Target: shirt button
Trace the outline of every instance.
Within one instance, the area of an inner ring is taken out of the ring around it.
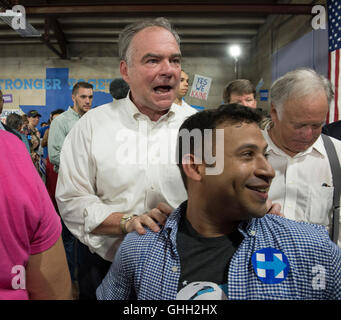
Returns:
[[[250,233],[251,236],[255,236],[256,235],[256,231],[255,230],[251,230]]]
[[[173,272],[177,272],[178,270],[177,266],[173,266],[172,269]]]

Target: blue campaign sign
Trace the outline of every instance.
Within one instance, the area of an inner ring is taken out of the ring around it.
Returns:
[[[269,247],[268,248],[264,248],[254,252],[251,259],[254,270],[259,280],[264,283],[271,284],[276,284],[284,281],[287,276],[290,269],[289,261],[285,254],[279,250]]]
[[[50,112],[60,108],[66,110],[68,107],[74,105],[71,97],[72,93],[72,88],[75,83],[79,81],[85,81],[82,79],[69,79],[69,68],[46,68],[46,79],[16,79],[13,81],[8,79],[2,80],[0,78],[0,85],[4,87],[4,91],[13,89],[22,90],[45,90],[46,104],[44,105],[27,105],[23,104],[19,105],[22,111],[26,113],[31,110],[37,110],[39,114],[41,114],[40,122],[47,121],[49,118]],[[113,99],[110,93],[96,90],[105,90],[105,85],[109,85],[112,79],[91,79],[86,81],[94,85],[94,97],[92,107],[94,107],[111,102]]]
[[[259,91],[260,95],[260,101],[268,101],[268,96],[269,92],[266,88],[266,90],[261,90]]]

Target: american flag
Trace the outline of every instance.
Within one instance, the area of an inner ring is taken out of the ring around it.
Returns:
[[[326,118],[326,122],[330,123],[341,119],[340,115],[341,109],[341,66],[340,62],[341,34],[341,0],[327,0],[328,14],[328,27],[329,49],[328,77],[332,83],[335,93],[334,102],[333,100]]]

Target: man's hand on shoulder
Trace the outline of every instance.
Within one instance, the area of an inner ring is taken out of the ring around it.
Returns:
[[[268,199],[266,204],[268,209],[267,212],[267,214],[272,214],[277,215],[283,217],[285,216],[283,215],[285,214],[281,213],[281,205],[278,203],[271,203],[273,202],[269,199]]]
[[[145,234],[146,232],[145,228],[147,227],[151,229],[152,231],[156,232],[160,232],[160,224],[162,227],[165,223],[168,217],[173,210],[167,203],[160,202],[157,207],[141,215],[135,217],[128,221],[125,226],[127,233],[134,231],[141,235]]]

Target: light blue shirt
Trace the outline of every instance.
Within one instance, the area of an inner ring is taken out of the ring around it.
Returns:
[[[65,139],[67,135],[75,124],[80,118],[80,115],[70,106],[67,111],[64,112],[57,117],[53,120],[50,126],[48,140],[48,153],[50,162],[54,165],[54,170],[58,173],[60,161],[60,153]]]

